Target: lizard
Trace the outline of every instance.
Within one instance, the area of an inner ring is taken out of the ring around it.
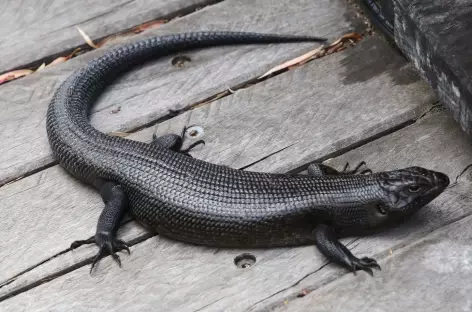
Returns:
[[[46,122],[48,141],[54,157],[64,169],[84,183],[92,185],[99,191],[104,202],[104,208],[99,217],[95,235],[87,239],[71,243],[72,250],[84,244],[96,244],[99,248],[90,269],[107,253],[122,266],[117,251],[129,249],[125,242],[115,237],[125,212],[147,227],[167,237],[193,244],[219,247],[252,248],[273,248],[285,246],[314,245],[330,260],[354,272],[362,270],[372,274],[372,268],[380,268],[376,260],[368,257],[357,258],[338,239],[347,231],[380,230],[400,223],[441,194],[450,182],[446,174],[419,167],[414,167],[359,175],[354,171],[340,172],[321,164],[311,164],[307,175],[254,172],[247,170],[239,170],[189,157],[188,150],[182,151],[182,137],[172,133],[154,138],[152,144],[134,141],[100,132],[89,123],[89,110],[103,90],[121,74],[134,66],[156,58],[185,50],[224,45],[302,42],[306,41],[325,42],[325,38],[241,32],[217,32],[186,33],[158,36],[127,44],[109,51],[74,72],[56,90],[48,107]]]

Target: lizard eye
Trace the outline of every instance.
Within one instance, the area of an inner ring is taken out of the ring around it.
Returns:
[[[413,185],[409,186],[409,191],[412,192],[418,192],[420,189],[421,188],[417,185]]]

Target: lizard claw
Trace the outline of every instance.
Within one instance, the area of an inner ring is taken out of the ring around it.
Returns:
[[[90,244],[94,243],[98,245],[99,250],[92,262],[90,273],[91,274],[94,267],[100,260],[107,251],[118,264],[121,268],[121,262],[120,257],[115,253],[122,250],[126,250],[128,254],[130,254],[130,250],[126,243],[120,239],[116,239],[110,232],[102,232],[95,235],[86,240],[79,240],[72,243],[70,248],[73,249],[77,248],[82,245],[86,244]]]
[[[357,276],[357,270],[362,270],[373,276],[373,272],[372,268],[376,268],[380,270],[382,270],[381,269],[379,265],[375,259],[370,258],[366,257],[359,259],[354,257],[351,261],[351,269],[355,276],[356,274]]]
[[[91,266],[90,273],[91,273],[93,268],[99,261],[103,255],[106,250],[118,264],[121,268],[121,262],[120,257],[115,252],[122,250],[126,250],[130,254],[129,248],[124,241],[117,239],[109,232],[104,232],[102,233],[97,233],[95,236],[95,242],[100,247],[99,251],[94,259],[92,263],[92,268]]]
[[[197,140],[199,141],[193,143],[188,147],[186,149],[182,149],[180,152],[188,156],[192,157],[189,153],[192,149],[198,145],[202,144],[205,145],[205,141],[201,140]]]
[[[367,165],[365,161],[361,161],[353,170],[348,170],[349,166],[349,165],[348,161],[342,171],[345,174],[365,174],[367,173],[372,174],[372,170],[366,167],[367,168],[359,172],[360,168]]]
[[[93,236],[85,240],[79,240],[75,241],[70,245],[70,249],[75,249],[81,246],[86,244],[90,244],[95,243],[95,237]]]

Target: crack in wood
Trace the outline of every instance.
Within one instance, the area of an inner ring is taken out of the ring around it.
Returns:
[[[7,180],[3,183],[0,183],[0,188],[1,188],[5,186],[16,182],[39,172],[45,170],[54,166],[58,164],[58,162],[57,161],[53,161],[53,162],[40,166],[39,167],[27,172],[21,176],[13,178],[14,179]]]
[[[450,225],[458,222],[472,215],[472,212],[450,220],[438,227],[429,231],[422,233],[423,234],[412,239],[392,247],[388,249],[394,251],[399,251],[412,245],[418,241],[436,232],[440,231],[444,228]],[[330,261],[318,269],[313,272],[308,274],[292,285],[282,290],[276,292],[257,302],[245,311],[249,311],[257,305],[283,292],[295,287],[303,281],[303,280],[316,273],[328,265]],[[312,289],[307,289],[307,294],[322,288],[344,276],[350,274],[350,272],[345,274],[334,276],[323,283]],[[272,303],[256,311],[258,312],[267,312],[272,310],[278,306],[278,303]],[[284,303],[288,304],[298,299],[302,299],[296,294],[292,294],[284,298],[285,299]],[[376,259],[383,260],[388,256],[388,250],[385,250],[372,256]],[[362,240],[362,238],[356,238],[346,245],[347,247],[357,241],[359,244]],[[457,183],[449,186],[448,188],[456,188]],[[467,171],[472,165],[468,165],[463,171]]]
[[[195,4],[168,14],[163,15],[147,21],[119,31],[100,37],[92,39],[96,42],[122,34],[132,30],[135,28],[153,21],[160,20],[165,20],[168,22],[174,19],[189,15],[198,11],[205,7],[214,5],[224,1],[225,0],[208,0],[199,4]],[[88,44],[84,43],[46,56],[41,58],[6,70],[0,71],[0,75],[15,70],[27,68],[37,68],[44,63],[49,63],[59,57],[69,55],[76,49],[80,49],[82,55],[93,50],[91,48]],[[120,7],[129,4],[135,0],[130,0],[113,9],[115,10]],[[95,16],[80,22],[82,24],[97,17]],[[106,15],[114,11],[109,11],[101,14],[102,15]],[[21,77],[17,79],[23,78]]]
[[[437,232],[450,225],[458,222],[472,215],[472,212],[452,219],[443,224],[439,227],[423,233],[413,239],[389,248],[389,249],[373,255],[374,258],[380,260],[378,262],[385,259],[388,255],[388,250],[399,251],[412,245],[431,234]],[[248,312],[251,311],[254,307],[275,296],[293,288],[300,284],[303,280],[325,268],[330,262],[328,262],[316,270],[304,276],[295,283],[260,300],[244,311]],[[346,275],[351,274],[351,272],[348,273],[337,275],[331,278],[311,289],[310,288],[306,289],[307,294],[322,288]],[[267,312],[276,308],[280,303],[271,303],[255,311],[259,312]],[[285,299],[284,304],[288,304],[296,300],[303,298],[296,294],[292,294],[280,299]],[[358,242],[354,249],[362,240],[361,236],[349,242],[346,246],[352,245],[353,243]],[[452,184],[447,189],[456,187],[458,184]],[[465,171],[472,166],[471,164],[462,171]]]
[[[260,300],[253,304],[244,311],[248,312],[258,305],[271,298],[288,290],[297,286],[304,280],[320,271],[327,266],[333,262],[328,260],[315,270],[307,274],[301,278],[291,285],[272,294]],[[265,307],[261,310],[258,310],[258,312],[263,312],[271,310],[278,304],[275,303]],[[333,279],[327,281],[318,287],[317,288],[309,289],[308,290],[307,294],[312,291],[323,286],[338,278],[333,276]],[[360,238],[354,238],[346,244],[346,248],[350,246],[354,243],[360,240]],[[298,294],[294,294],[285,298],[289,302],[293,300],[298,298]]]
[[[455,180],[454,185],[458,183],[458,181],[472,166],[472,164],[470,164],[464,168],[456,177]],[[451,187],[450,185],[449,187]]]
[[[199,107],[210,104],[215,101],[234,94],[236,91],[246,89],[282,74],[287,71],[292,69],[284,69],[284,70],[276,72],[264,78],[260,79],[258,74],[255,78],[249,79],[232,87],[229,87],[224,91],[206,98],[206,99],[199,101],[184,108],[175,110],[169,110],[169,113],[159,118],[130,129],[125,132],[120,132],[120,135],[124,136],[141,131],[144,129],[149,128],[178,116],[186,112],[191,111]],[[32,170],[19,177],[13,177],[10,179],[4,181],[4,183],[0,184],[0,188],[5,185],[15,182],[58,164],[59,162],[55,161]],[[265,159],[264,158],[240,169],[245,169]],[[303,63],[297,67],[304,66],[315,60],[315,59]],[[327,54],[316,59],[319,59],[330,56],[332,54]],[[219,0],[214,3],[221,2],[225,0]],[[273,153],[274,154],[283,150],[283,149]],[[272,156],[272,154],[266,157],[266,158]]]
[[[386,130],[378,133],[370,137],[358,141],[353,144],[337,150],[335,152],[329,153],[321,157],[308,162],[307,164],[300,166],[288,171],[289,174],[294,174],[306,170],[309,165],[313,163],[320,163],[332,158],[338,157],[348,152],[356,149],[368,144],[381,138],[389,135],[397,131],[405,128],[409,126],[413,125],[423,119],[435,113],[439,110],[443,111],[442,105],[438,102],[431,104],[432,106],[419,116],[410,120],[404,122]]]
[[[269,154],[251,163],[240,168],[238,169],[241,170],[245,170],[263,161],[268,158],[277,154],[295,145],[295,143],[293,143],[276,151]]]
[[[223,297],[218,299],[211,302],[200,308],[197,308],[199,309],[193,311],[193,312],[197,312],[201,311],[206,308],[207,308],[212,305],[228,297],[229,296],[225,296]]]
[[[84,266],[91,264],[94,258],[95,257],[90,257],[72,265],[47,276],[36,281],[14,290],[0,297],[0,302],[15,296],[36,287],[53,280],[61,276],[71,272]],[[0,288],[5,286],[13,282],[20,276],[36,268],[61,255],[64,254],[72,250],[69,248],[64,250],[26,270],[18,274],[14,277],[0,285]],[[127,246],[133,246],[143,242],[159,234],[148,232],[129,241]]]

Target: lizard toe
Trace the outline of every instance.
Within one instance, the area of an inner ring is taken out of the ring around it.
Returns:
[[[100,232],[86,240],[79,240],[72,243],[70,248],[73,249],[77,248],[82,245],[95,243],[99,248],[99,250],[92,261],[90,272],[91,273],[93,269],[103,256],[107,253],[113,257],[113,258],[118,264],[121,268],[121,261],[120,257],[115,253],[124,249],[130,255],[130,250],[127,244],[122,240],[116,238],[109,232]]]
[[[364,257],[360,259],[360,261],[361,263],[368,266],[372,268],[376,268],[380,270],[382,269],[375,259],[370,258],[366,257]]]
[[[75,249],[81,246],[86,244],[90,244],[95,243],[95,237],[93,236],[85,240],[79,240],[75,241],[70,245],[70,249]]]
[[[372,268],[376,268],[380,270],[381,270],[380,266],[379,265],[375,259],[374,259],[366,257],[359,259],[357,258],[351,259],[351,264],[352,262],[351,269],[352,269],[354,273],[358,270],[362,270],[373,276],[373,272]]]

